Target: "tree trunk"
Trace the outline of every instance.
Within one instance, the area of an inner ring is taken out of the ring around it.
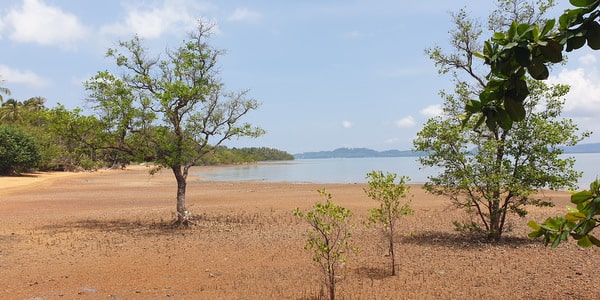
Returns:
[[[185,170],[182,166],[171,166],[177,182],[177,203],[176,207],[177,211],[177,218],[175,224],[179,226],[189,226],[190,224],[189,216],[190,216],[189,212],[187,211],[185,198],[186,192],[187,178]]]
[[[501,240],[502,230],[500,225],[501,221],[501,209],[499,204],[499,200],[493,200],[490,211],[490,227],[487,236],[488,240],[498,242]]]
[[[396,275],[395,261],[394,244],[394,228],[392,224],[390,224],[390,228],[389,247],[389,253],[391,257],[391,264],[392,270],[391,275],[394,276]]]

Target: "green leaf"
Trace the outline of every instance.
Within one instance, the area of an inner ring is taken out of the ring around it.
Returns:
[[[553,242],[551,247],[554,248],[558,247],[559,243],[560,244],[561,241],[558,235],[556,238],[555,236],[554,242]]]
[[[484,115],[482,115],[477,122],[474,127],[474,129],[478,129],[483,123],[485,120],[486,119]]]
[[[528,72],[534,79],[539,80],[544,80],[548,78],[549,76],[549,71],[542,59],[535,59],[531,61],[531,63],[527,68]]]
[[[586,38],[583,36],[575,36],[568,39],[567,44],[566,51],[569,52],[573,50],[578,49],[584,46],[586,42]]]
[[[496,121],[501,128],[505,130],[508,130],[512,128],[512,125],[513,121],[505,110],[501,108],[498,108],[498,117],[496,120]]]
[[[493,35],[493,39],[498,40],[504,40],[505,38],[505,34],[502,32],[495,32]]]
[[[580,212],[572,212],[565,215],[565,219],[569,221],[576,222],[583,220],[587,219],[586,218],[585,214],[584,214]]]
[[[580,7],[586,7],[592,4],[598,0],[571,0],[569,1],[573,6]]]
[[[593,244],[587,235],[586,235],[579,239],[577,243],[577,244],[582,247],[587,248],[593,246]]]
[[[592,198],[593,195],[592,192],[585,190],[572,194],[571,197],[571,202],[575,204],[578,204],[588,200]]]
[[[466,103],[465,110],[468,112],[472,114],[479,113],[483,107],[481,102],[476,100],[470,100]]]
[[[524,106],[522,102],[515,101],[509,98],[505,98],[504,104],[506,112],[507,112],[509,117],[513,120],[516,121],[520,121],[524,119],[526,115],[526,111]]]
[[[509,28],[509,29],[507,32],[508,36],[507,37],[508,40],[514,40],[515,36],[517,32],[517,23],[513,21],[513,22]],[[511,47],[506,47],[508,48],[512,48],[514,45],[509,46]]]
[[[529,49],[525,46],[526,47],[514,47],[513,49],[513,53],[514,51],[516,61],[522,66],[525,67],[529,66],[531,62],[531,54]]]
[[[590,191],[592,194],[596,192],[600,189],[600,180],[596,179],[590,183]]]
[[[555,19],[551,19],[547,21],[542,30],[540,34],[542,36],[544,36],[550,32],[554,28],[556,21]]]
[[[530,220],[527,224],[528,226],[534,230],[538,231],[542,228],[537,224],[538,223],[532,220]]]
[[[557,63],[562,61],[563,59],[562,53],[563,47],[563,45],[557,42],[552,40],[548,40],[546,46],[540,46],[539,48],[544,58],[553,63]]]
[[[544,235],[543,231],[533,231],[528,234],[528,237],[532,238],[536,238],[540,237]]]
[[[596,22],[590,22],[589,25],[587,29],[588,29],[586,35],[587,43],[590,48],[594,50],[599,50],[600,48],[600,25]]]
[[[598,247],[600,247],[600,239],[599,241],[596,237],[589,235],[588,236],[588,237],[592,243],[593,244]]]

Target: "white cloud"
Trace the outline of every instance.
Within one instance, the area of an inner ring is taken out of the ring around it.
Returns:
[[[354,124],[350,121],[345,120],[343,121],[342,122],[342,127],[345,128],[351,128],[353,125]]]
[[[399,128],[407,128],[412,127],[416,124],[415,120],[412,116],[408,116],[399,120],[395,121],[395,125]]]
[[[0,74],[2,75],[2,79],[9,83],[25,84],[26,85],[35,88],[42,88],[47,86],[51,83],[49,81],[30,71],[22,71],[10,68],[4,65],[0,65]]]
[[[555,76],[551,76],[548,81],[553,84],[559,83],[570,85],[570,90],[566,97],[565,107],[564,110],[566,114],[579,117],[592,116],[597,116],[600,112],[600,76],[595,66],[596,58],[593,54],[589,54],[581,57],[578,62],[583,66],[575,69],[563,69]]]
[[[227,21],[234,22],[255,22],[259,21],[262,17],[262,16],[259,12],[255,11],[245,8],[236,8],[234,12],[227,18]]]
[[[125,19],[119,22],[112,24],[103,26],[100,30],[101,34],[106,35],[122,37],[137,34],[142,38],[151,39],[156,39],[167,33],[186,33],[192,31],[196,25],[202,14],[211,9],[212,6],[186,0],[178,0],[170,1],[166,0],[160,5],[149,6],[142,3],[136,2],[139,5],[131,4],[125,7],[127,11]]]
[[[443,114],[443,110],[441,105],[440,104],[436,104],[434,105],[430,105],[421,110],[420,109],[420,114],[426,117],[430,118],[439,116]]]
[[[57,45],[66,48],[70,48],[74,46],[76,42],[86,37],[88,33],[88,29],[81,24],[77,16],[64,12],[60,8],[51,6],[46,4],[41,0],[24,0],[22,6],[9,11],[5,17],[3,26],[9,33],[9,39],[19,42],[26,42],[37,43],[43,45]]]
[[[351,40],[355,39],[359,39],[363,37],[364,35],[363,33],[357,30],[353,30],[355,31],[348,32],[343,35],[344,38],[347,39],[351,39]]]
[[[595,64],[597,61],[597,59],[593,54],[589,53],[585,55],[584,55],[578,59],[579,63],[583,65],[588,65]]]

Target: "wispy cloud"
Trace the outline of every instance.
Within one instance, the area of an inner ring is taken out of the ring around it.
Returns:
[[[353,125],[354,124],[350,121],[345,120],[343,121],[342,122],[342,127],[348,129],[346,128],[351,128]]]
[[[346,39],[353,40],[357,39],[361,39],[365,35],[363,32],[356,30],[348,32],[347,32],[343,34],[343,37]]]
[[[234,22],[255,22],[259,21],[262,17],[262,16],[259,12],[246,8],[236,8],[232,14],[231,14],[227,17],[227,21]]]
[[[440,104],[436,104],[434,105],[430,105],[421,110],[420,109],[420,114],[428,118],[436,117],[442,115],[443,112],[442,107]]]
[[[51,84],[49,81],[34,73],[35,72],[17,70],[4,65],[0,65],[0,74],[2,75],[2,79],[9,83],[23,84],[33,88],[41,88],[46,87]]]
[[[8,37],[13,41],[25,43],[35,43],[43,45],[48,45],[59,46],[63,48],[73,48],[77,42],[85,38],[89,31],[80,21],[78,17],[72,14],[65,12],[58,7],[47,5],[41,0],[24,0],[22,6],[13,8],[4,16],[0,30],[8,31]]]
[[[394,122],[397,127],[400,128],[408,128],[413,127],[416,123],[415,119],[411,116],[407,116],[407,117],[400,119]]]
[[[150,39],[156,39],[167,33],[178,33],[191,31],[194,27],[202,14],[213,9],[211,5],[188,0],[180,0],[170,1],[166,0],[159,4],[151,5],[144,3],[129,4],[125,5],[126,15],[124,19],[115,23],[102,26],[100,30],[101,34],[105,35],[121,37],[136,34],[143,38]]]

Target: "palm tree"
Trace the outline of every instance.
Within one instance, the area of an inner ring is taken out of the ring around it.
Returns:
[[[23,105],[22,103],[16,100],[11,98],[5,102],[0,107],[0,121],[10,123],[15,123],[22,118],[21,112]]]
[[[8,96],[12,93],[11,92],[8,88],[2,87],[0,85],[0,104],[2,104],[3,100],[2,94],[4,94]],[[0,79],[0,82],[4,82],[5,81]]]
[[[44,104],[46,101],[46,99],[42,97],[38,96],[37,97],[33,97],[23,102],[23,107],[29,112],[34,112],[42,110],[45,108]]]

